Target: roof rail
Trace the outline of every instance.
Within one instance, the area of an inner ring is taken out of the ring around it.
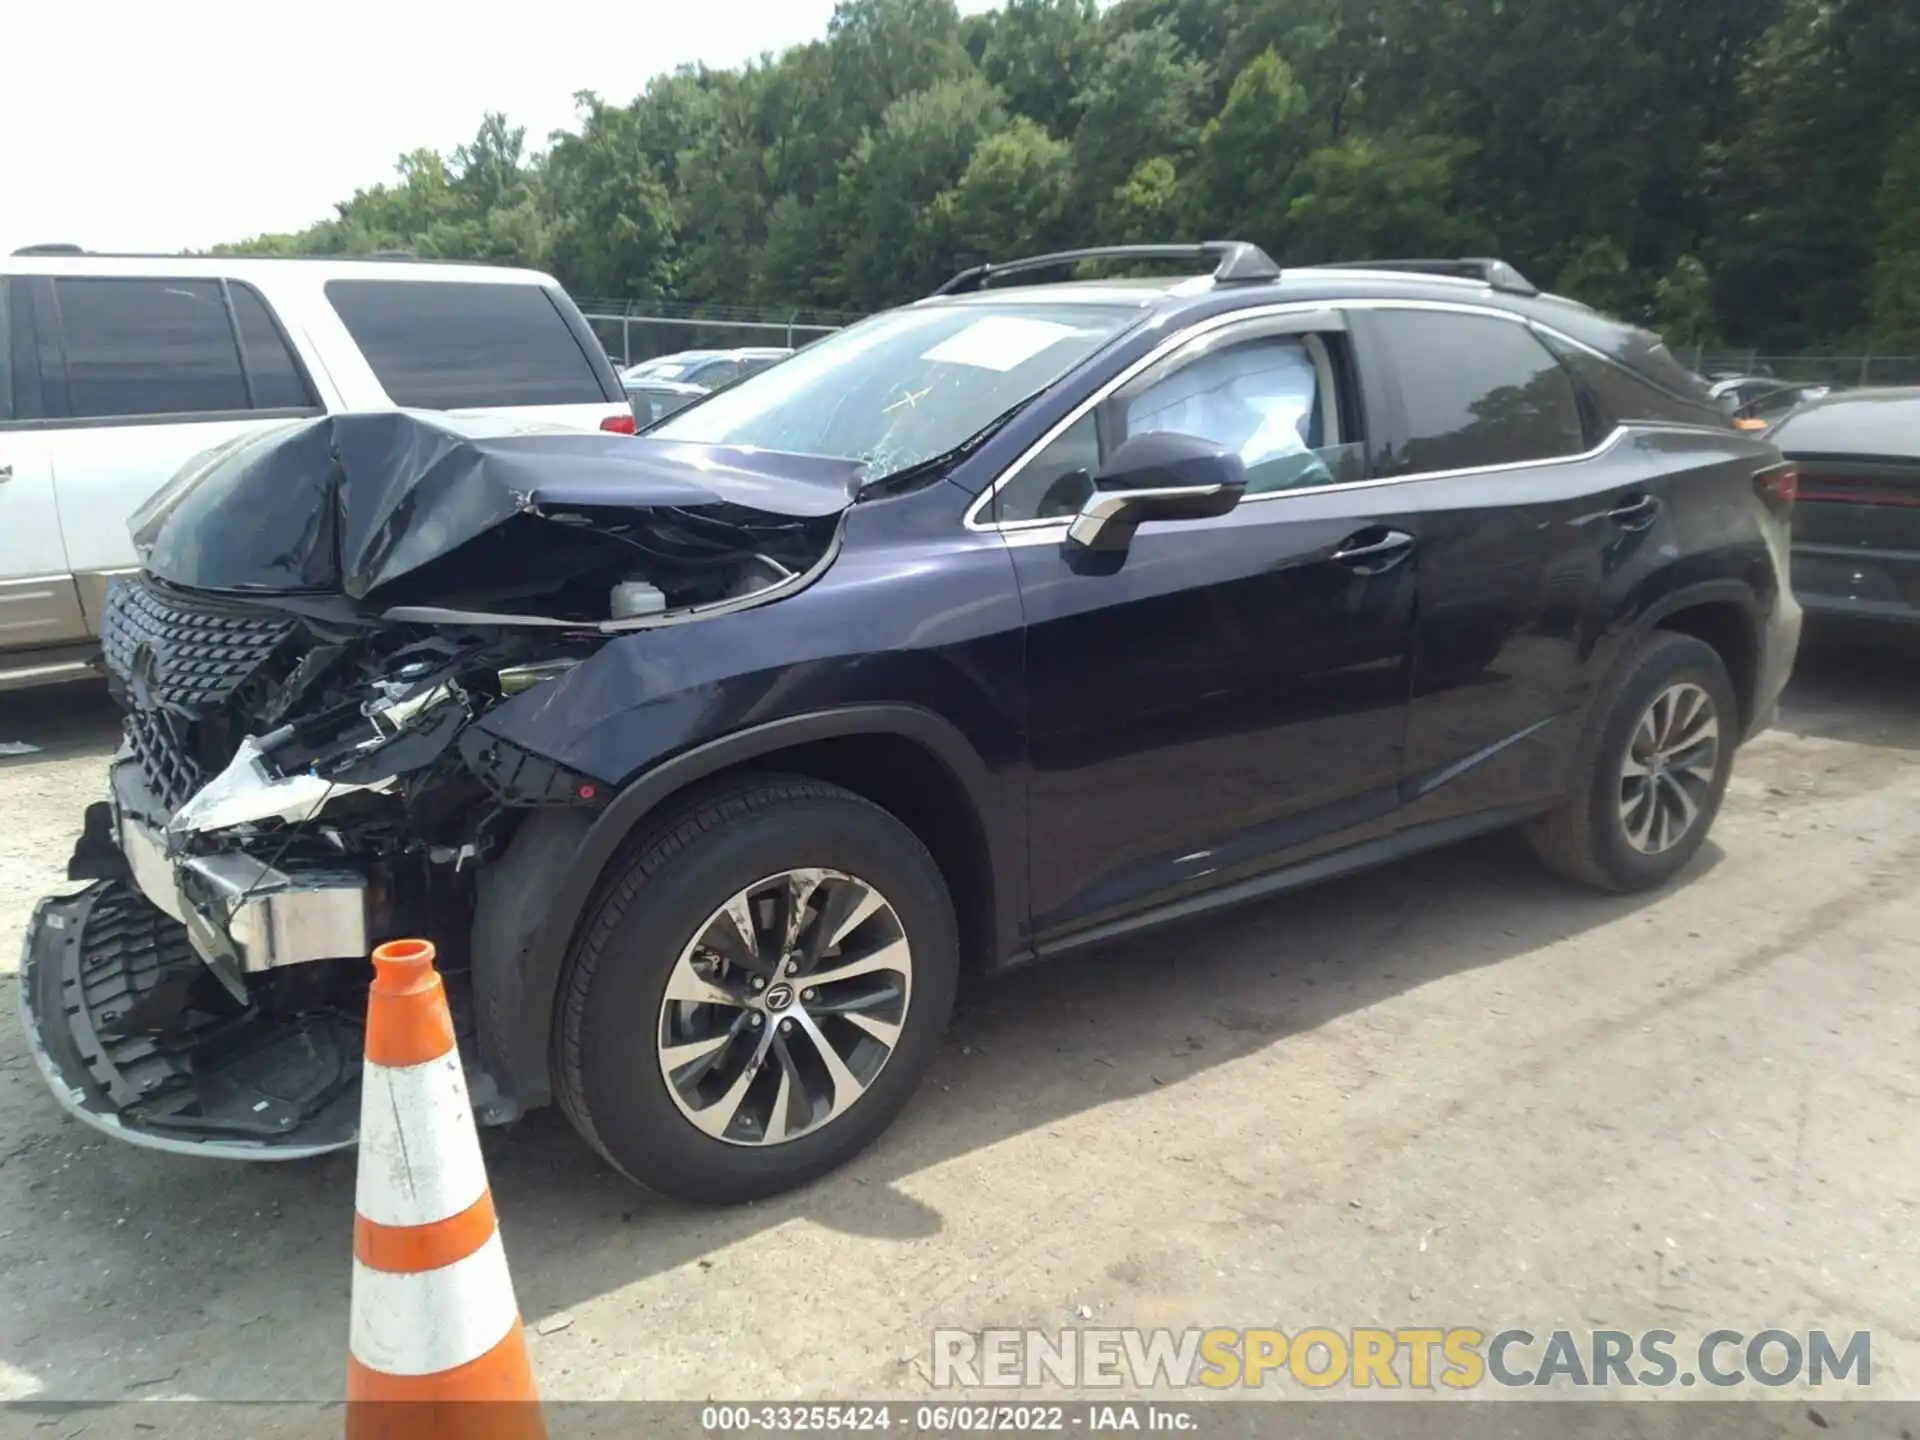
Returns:
[[[1176,260],[1211,263],[1213,279],[1218,283],[1264,282],[1280,278],[1280,268],[1262,249],[1246,241],[1211,241],[1194,244],[1164,245],[1119,245],[1077,249],[979,265],[958,273],[932,294],[940,296],[984,289],[991,280],[1006,275],[1070,265],[1089,260]]]
[[[1487,257],[1467,257],[1450,259],[1411,259],[1344,261],[1309,268],[1368,270],[1434,275],[1480,281],[1499,291],[1521,295],[1536,295],[1541,292],[1513,266],[1499,259]]]
[[[16,257],[46,256],[55,255],[81,255],[87,253],[82,246],[68,242],[49,242],[26,245],[17,249],[10,253]]]

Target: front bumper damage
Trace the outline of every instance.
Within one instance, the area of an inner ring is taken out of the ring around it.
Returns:
[[[352,869],[331,867],[287,870],[240,851],[170,859],[163,830],[149,820],[153,802],[133,765],[122,759],[111,771],[112,802],[90,805],[72,871],[96,868],[110,877],[121,863],[135,888],[155,907],[185,927],[193,947],[240,999],[245,997],[244,975],[320,959],[361,956],[370,952],[365,877]],[[88,860],[105,855],[105,865],[88,865]]]
[[[295,1017],[273,1016],[234,1001],[189,944],[186,929],[122,881],[105,880],[69,897],[48,897],[38,902],[25,933],[19,986],[24,1030],[36,1062],[57,1100],[77,1118],[119,1138],[154,1149],[259,1159],[298,1159],[348,1147],[357,1135],[362,1025],[350,1015],[323,1011]]]
[[[310,981],[311,962],[363,958],[371,947],[367,877],[348,868],[280,867],[242,852],[168,856],[159,804],[133,761],[122,756],[109,771],[112,800],[91,805],[69,866],[69,877],[95,881],[79,894],[40,900],[27,927],[21,960],[20,999],[29,1046],[54,1096],[78,1119],[134,1144],[167,1151],[258,1160],[306,1158],[351,1146],[356,1141],[363,1038],[363,994],[316,989],[313,1004],[266,1005],[260,979],[278,970],[295,986]]]
[[[832,562],[858,467],[846,462],[568,434],[471,433],[453,420],[400,414],[331,417],[257,435],[194,462],[133,521],[143,573],[113,587],[100,626],[110,688],[126,712],[125,743],[112,768],[108,798],[89,807],[68,876],[90,887],[37,905],[24,940],[20,989],[25,1036],[53,1095],[86,1124],[149,1148],[252,1159],[300,1158],[355,1143],[370,949],[379,940],[418,933],[435,940],[479,1121],[504,1124],[522,1110],[487,1074],[487,1046],[514,978],[489,969],[490,990],[476,995],[473,922],[486,888],[534,811],[604,806],[609,777],[580,775],[490,730],[493,714],[543,706],[551,680],[650,630],[770,602],[804,588]]]

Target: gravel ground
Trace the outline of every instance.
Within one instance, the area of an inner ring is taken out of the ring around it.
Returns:
[[[1920,1399],[1920,1125],[1920,947],[1920,667],[1911,655],[1808,655],[1778,725],[1743,751],[1716,835],[1682,885],[1654,897],[1594,898],[1549,879],[1504,835],[981,986],[967,996],[931,1083],[883,1143],[845,1173],[777,1202],[722,1212],[682,1208],[633,1192],[546,1113],[486,1139],[491,1175],[543,1391],[548,1398],[923,1396],[932,1328],[1002,1325],[1476,1326],[1873,1331],[1873,1396]],[[0,1399],[336,1398],[343,1387],[353,1182],[351,1158],[247,1168],[142,1153],[62,1118],[8,1018],[0,1040]],[[0,762],[0,964],[10,971],[31,899],[60,881],[81,805],[97,796],[114,720],[96,692],[43,693],[0,700],[0,738],[44,747]]]

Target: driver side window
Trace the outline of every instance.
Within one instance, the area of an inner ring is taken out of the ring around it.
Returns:
[[[1249,495],[1362,478],[1363,452],[1356,435],[1344,435],[1334,355],[1327,337],[1287,333],[1233,339],[1231,333],[1187,348],[1146,372],[1061,434],[999,492],[997,520],[1002,523],[1071,517],[1092,492],[1101,461],[1124,440],[1137,434],[1171,432],[1208,440],[1238,454],[1246,465]]]

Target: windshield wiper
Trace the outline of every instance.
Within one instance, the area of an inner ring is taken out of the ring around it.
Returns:
[[[910,465],[863,482],[855,495],[856,502],[879,495],[902,493],[939,478],[971,454],[1007,424],[1037,397],[1030,395],[1017,402],[950,449]]]

